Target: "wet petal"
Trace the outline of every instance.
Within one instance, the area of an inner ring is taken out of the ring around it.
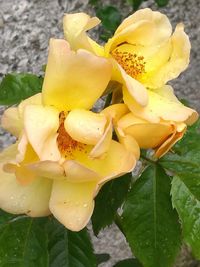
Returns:
[[[57,146],[57,132],[59,125],[59,112],[55,108],[51,107],[45,107],[37,105],[29,105],[25,108],[24,117],[25,130],[28,140],[37,154],[41,160],[47,160],[58,161],[60,158],[60,153]]]
[[[111,66],[108,60],[94,55],[84,50],[78,50],[76,53],[70,50],[68,43],[64,40],[51,39],[50,44],[48,61],[45,76],[43,87],[43,100],[45,105],[52,105],[61,111],[68,111],[77,108],[90,109],[105,90],[111,75]]]
[[[96,144],[103,135],[104,133],[107,120],[106,116],[102,114],[98,114],[90,111],[85,110],[75,109],[70,112],[67,116],[64,123],[65,127],[65,129],[70,136],[75,140],[84,144],[96,145]]]
[[[17,145],[12,145],[7,149],[3,151],[0,155],[0,208],[7,212],[17,214],[21,214],[25,213],[32,217],[47,216],[50,212],[48,207],[51,189],[52,184],[50,180],[43,178],[39,178],[35,180],[27,186],[23,186],[18,183],[14,174],[4,172],[2,166],[8,161],[14,160],[17,153]]]
[[[103,49],[103,48],[87,36],[86,32],[100,23],[100,20],[96,17],[92,17],[92,18],[88,15],[84,13],[77,13],[73,14],[65,14],[63,21],[64,32],[66,40],[69,42],[71,49],[76,50],[82,48],[97,54],[98,55],[103,55],[104,50]]]
[[[62,180],[64,181],[54,181],[52,191],[50,202],[50,209],[54,216],[67,228],[73,231],[79,231],[85,227],[90,219],[94,208],[94,202],[93,198],[94,194],[94,191],[96,187],[96,182],[78,183],[72,183]]]

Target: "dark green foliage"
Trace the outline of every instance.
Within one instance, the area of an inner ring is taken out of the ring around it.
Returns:
[[[181,246],[181,233],[177,215],[175,211],[172,207],[170,195],[170,180],[163,169],[159,165],[153,164],[147,168],[139,179],[135,183],[129,193],[124,206],[124,211],[122,215],[122,227],[130,246],[132,249],[134,254],[141,262],[146,267],[171,267]]]
[[[53,218],[45,217],[47,218],[31,218],[24,215],[16,216],[0,211],[0,266],[3,267],[67,267],[96,267],[97,265],[96,260],[87,230],[85,229],[77,233],[68,230]]]
[[[3,79],[1,82],[0,87],[0,105],[11,105],[16,104],[25,99],[31,96],[40,92],[41,92],[42,88],[43,78],[35,76],[36,75],[30,74],[17,74],[13,73],[11,74],[7,74]]]
[[[95,209],[92,218],[93,229],[95,234],[97,235],[102,228],[104,228],[109,225],[114,221],[118,208],[121,206],[125,199],[127,195],[127,193],[130,187],[130,183],[132,178],[132,174],[127,174],[121,177],[110,181],[104,185],[97,196],[95,200]]]
[[[199,234],[200,230],[200,140],[200,120],[191,127],[189,127],[187,132],[184,138],[179,142],[175,145],[173,149],[174,153],[168,153],[160,162],[166,169],[170,170],[172,174],[176,175],[173,180],[172,185],[172,199],[174,207],[177,209],[182,224],[183,232],[184,239],[188,245],[190,245],[195,256],[200,260],[200,238]]]
[[[142,266],[137,259],[127,259],[123,260],[119,262],[115,265],[112,267],[142,267]]]

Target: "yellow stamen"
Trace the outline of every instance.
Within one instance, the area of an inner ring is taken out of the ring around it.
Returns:
[[[73,153],[75,150],[79,150],[80,151],[84,149],[85,145],[72,139],[70,135],[66,132],[64,125],[65,117],[66,119],[67,113],[63,111],[59,113],[59,122],[58,135],[57,140],[58,148],[63,157],[70,159],[73,159]]]
[[[117,47],[115,50],[111,52],[112,55],[115,59],[121,66],[126,72],[127,74],[136,79],[140,75],[144,73],[145,71],[145,66],[144,57],[142,56],[138,56],[137,54],[133,54],[129,52],[125,51],[119,51],[119,49]]]

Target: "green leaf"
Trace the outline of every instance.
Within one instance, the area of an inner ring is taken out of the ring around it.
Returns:
[[[196,258],[200,259],[200,234],[199,236],[200,230],[200,200],[196,198],[196,197],[184,183],[180,177],[176,176],[173,180],[172,185],[172,191],[171,189],[173,204],[174,206],[177,210],[182,223],[182,224],[184,239],[187,244],[191,246],[193,254],[194,254]],[[192,173],[191,176],[192,178]]]
[[[181,242],[181,233],[176,212],[172,209],[170,194],[170,179],[159,165],[154,164],[146,168],[146,169],[141,176],[135,183],[129,193],[126,201],[124,205],[124,211],[122,215],[122,227],[127,239],[134,254],[145,267],[168,267],[172,265],[180,248]]]
[[[99,17],[101,19],[103,27],[107,30],[108,30],[113,33],[121,22],[122,18],[121,14],[118,9],[113,6],[109,5],[107,5],[97,9],[96,12],[97,17]]]
[[[95,267],[97,266],[96,262],[96,258],[91,244],[89,236],[86,229],[79,232],[73,232],[68,230],[62,225],[53,218],[51,218],[47,225],[47,229],[49,236],[49,267]]]
[[[187,132],[184,138],[173,147],[173,153],[169,153],[164,157],[160,160],[160,164],[165,168],[169,170],[174,174],[179,176],[195,197],[200,201],[200,141],[199,143],[200,137],[200,120],[191,127],[189,127]]]
[[[99,1],[100,0],[89,0],[89,4],[93,5],[95,5],[93,6],[98,5]]]
[[[11,105],[19,103],[20,101],[25,99],[39,92],[41,92],[42,88],[43,79],[32,74],[18,74],[12,73],[14,74],[7,74],[3,79],[1,82],[0,87],[0,105]]]
[[[137,259],[127,259],[123,260],[119,262],[115,265],[112,267],[142,267],[142,266]]]
[[[133,10],[136,10],[134,11],[138,10],[138,9],[142,3],[144,1],[142,0],[127,0],[127,2],[132,6]]]
[[[95,234],[98,235],[99,231],[109,225],[113,222],[118,209],[123,203],[127,195],[127,193],[130,187],[130,183],[132,178],[132,176],[130,173],[118,178],[110,181],[104,185],[98,194],[95,200],[95,207],[92,218],[93,229]]]
[[[30,218],[26,216],[21,216],[11,215],[4,212],[0,210],[0,266],[3,267],[48,267],[47,235],[46,232],[43,230],[45,221],[43,218],[37,219]]]
[[[155,1],[159,7],[163,7],[167,5],[169,2],[169,0],[155,0]]]

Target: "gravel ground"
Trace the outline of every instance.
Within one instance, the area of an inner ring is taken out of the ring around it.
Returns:
[[[6,72],[32,72],[38,74],[42,73],[41,65],[46,64],[48,43],[50,37],[62,37],[62,17],[64,12],[70,12],[85,11],[94,14],[91,8],[88,7],[87,1],[81,0],[23,0],[0,0],[0,79]],[[190,67],[177,80],[172,82],[178,96],[189,100],[192,106],[200,111],[200,54],[198,50],[200,45],[200,1],[188,0],[170,0],[168,7],[159,10],[168,15],[174,26],[179,22],[183,21],[185,25],[186,31],[189,35],[192,43],[191,62]],[[119,260],[131,256],[131,253],[122,235],[114,225],[99,234],[98,238],[93,238],[95,250],[101,253],[105,252],[111,254],[111,260],[107,263],[103,263],[100,267],[110,267]],[[200,267],[197,262],[193,260],[186,248],[184,248],[178,261],[176,267]],[[11,136],[0,129],[0,149],[15,141]],[[112,0],[111,3],[118,5],[125,15],[130,11],[128,7],[116,0]],[[142,5],[156,9],[155,4],[151,0]],[[0,106],[0,114],[4,111]],[[97,37],[97,32],[93,34]]]

